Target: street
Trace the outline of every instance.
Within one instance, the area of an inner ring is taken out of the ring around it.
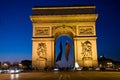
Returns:
[[[77,72],[73,71],[67,71],[69,72],[65,71],[59,72],[55,71],[57,72],[28,72],[16,74],[8,74],[10,73],[6,74],[0,74],[0,80],[120,80],[120,72],[108,72],[94,71],[75,71]]]

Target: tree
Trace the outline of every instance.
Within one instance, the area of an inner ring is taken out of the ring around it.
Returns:
[[[22,60],[20,64],[22,64],[24,70],[31,70],[32,68],[32,61],[30,60]]]

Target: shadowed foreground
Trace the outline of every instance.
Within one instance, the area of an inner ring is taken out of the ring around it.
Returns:
[[[82,71],[76,72],[70,71],[68,72],[30,72],[15,74],[0,74],[0,80],[120,80],[120,72],[103,72],[89,71]]]

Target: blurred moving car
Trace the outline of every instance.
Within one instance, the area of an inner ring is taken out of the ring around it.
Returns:
[[[10,71],[8,70],[0,70],[0,73],[8,73]]]
[[[59,71],[59,68],[55,67],[53,70],[55,71]]]
[[[17,68],[12,67],[9,69],[9,73],[14,74],[20,73],[22,70]]]
[[[9,72],[12,74],[16,74],[20,72],[20,70],[19,69],[13,70],[15,69],[11,69]]]

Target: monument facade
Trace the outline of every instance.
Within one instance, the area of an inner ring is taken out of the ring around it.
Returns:
[[[43,69],[48,66],[50,67],[54,67],[56,63],[55,54],[55,43],[56,39],[60,36],[69,36],[73,41],[74,53],[74,62],[77,62],[80,66],[89,67],[96,67],[98,66],[97,55],[97,49],[96,38],[97,40],[96,33],[96,21],[98,17],[98,15],[99,14],[95,13],[95,6],[71,6],[69,7],[36,7],[32,8],[33,12],[33,13],[30,17],[30,18],[32,22],[33,28],[32,47],[32,64],[33,68]]]

